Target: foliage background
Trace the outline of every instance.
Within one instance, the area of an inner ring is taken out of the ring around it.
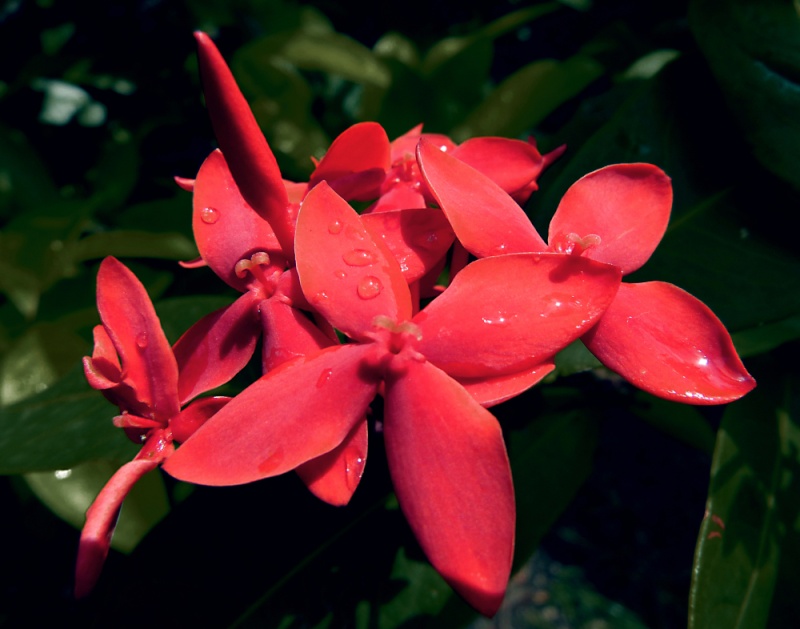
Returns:
[[[800,35],[796,5],[776,0],[702,0],[642,3],[626,0],[486,4],[405,2],[387,11],[359,12],[346,3],[160,1],[72,3],[61,0],[0,1],[0,457],[3,553],[0,559],[0,623],[12,627],[49,624],[102,626],[167,625],[378,628],[460,626],[475,620],[424,560],[393,500],[379,435],[373,435],[369,466],[351,506],[338,510],[314,501],[292,475],[235,489],[192,488],[154,474],[126,504],[111,556],[95,595],[79,604],[70,597],[77,532],[85,507],[111,472],[135,450],[109,422],[115,410],[83,382],[78,362],[91,348],[96,268],[104,255],[118,255],[142,278],[173,341],[192,321],[232,298],[209,271],[181,269],[175,262],[196,256],[190,229],[191,198],[172,183],[175,175],[192,177],[215,144],[202,102],[191,32],[200,27],[213,35],[236,74],[288,178],[303,179],[335,135],[358,119],[378,119],[393,138],[419,122],[461,140],[473,135],[535,136],[544,151],[567,142],[568,152],[545,175],[527,210],[542,232],[566,187],[592,169],[614,162],[650,161],[673,177],[675,203],[671,225],[658,252],[633,280],[671,280],[706,302],[725,322],[760,387],[728,408],[699,409],[660,402],[625,385],[575,347],[562,353],[556,380],[496,409],[507,435],[519,504],[517,565],[523,567],[498,618],[476,626],[587,627],[681,627],[757,627],[789,627],[798,613],[798,394],[797,339],[800,334],[800,263],[793,224],[798,202]],[[227,390],[234,394],[258,369],[254,367]]]

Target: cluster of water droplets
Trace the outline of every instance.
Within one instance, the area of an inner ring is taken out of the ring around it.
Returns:
[[[355,247],[342,254],[342,260],[347,267],[357,269],[373,265],[379,260],[371,250],[359,247]],[[380,279],[373,275],[368,275],[359,279],[356,286],[357,295],[362,299],[367,300],[373,299],[380,295],[383,289],[383,285]],[[364,235],[354,228],[346,229],[342,222],[334,219],[328,226],[328,232],[332,235],[342,234],[352,240],[361,241],[365,240]],[[348,277],[348,268],[338,268],[332,272],[336,278],[342,280]],[[316,296],[321,299],[327,298],[326,293],[321,293]]]

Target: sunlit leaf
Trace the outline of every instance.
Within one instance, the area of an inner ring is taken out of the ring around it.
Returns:
[[[86,511],[102,488],[120,465],[104,461],[92,461],[64,470],[28,473],[24,477],[29,486],[42,502],[58,516],[76,528],[83,527]],[[168,499],[160,471],[152,471],[138,481],[125,499],[111,543],[112,548],[129,554],[153,526],[166,516],[169,511]]]

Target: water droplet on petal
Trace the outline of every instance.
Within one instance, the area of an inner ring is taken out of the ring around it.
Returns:
[[[330,379],[332,375],[332,369],[324,369],[320,374],[316,383],[316,388],[320,388],[326,384]]]
[[[359,281],[357,288],[357,293],[359,297],[366,300],[376,298],[381,292],[383,288],[381,281],[377,277],[371,276],[366,276]]]
[[[219,211],[215,209],[210,207],[205,207],[200,212],[200,217],[202,221],[207,224],[213,224],[218,221],[220,216]]]
[[[338,278],[339,279],[343,279],[347,277],[346,271],[338,270],[334,272],[334,276]]]
[[[329,224],[328,229],[329,233],[334,235],[338,234],[342,231],[343,225],[340,220],[335,220]]]
[[[359,267],[373,264],[375,261],[375,256],[370,252],[364,249],[354,249],[343,254],[343,259],[346,264]]]
[[[148,343],[148,339],[146,333],[141,333],[136,337],[135,341],[138,348],[143,349],[147,347]]]

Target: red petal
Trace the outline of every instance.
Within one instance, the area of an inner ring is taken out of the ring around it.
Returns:
[[[237,263],[257,252],[266,252],[273,257],[281,258],[280,247],[271,226],[244,201],[221,152],[215,151],[210,154],[201,167],[195,183],[193,199],[193,229],[195,240],[202,257],[215,273],[229,285],[243,293],[255,281],[251,273],[246,273],[243,278],[236,275],[235,268]]]
[[[176,176],[174,178],[175,183],[182,189],[185,191],[192,192],[194,184],[194,180],[192,179]]]
[[[297,309],[276,299],[271,299],[261,302],[260,311],[264,337],[262,360],[264,371],[266,373],[287,362],[296,358],[313,354],[334,344],[310,319]]]
[[[519,140],[497,137],[480,137],[467,140],[452,151],[452,155],[485,175],[506,192],[512,194],[529,186],[535,182],[543,167],[543,158],[534,145]]]
[[[555,369],[555,363],[551,360],[521,372],[490,378],[456,379],[483,407],[488,408],[513,398],[535,385]]]
[[[217,140],[244,198],[273,228],[287,258],[291,258],[294,232],[294,221],[278,165],[249,107],[224,60],[211,39],[204,33],[198,31],[194,34],[198,45],[198,56],[206,103]]]
[[[175,417],[170,420],[169,427],[172,433],[174,440],[180,443],[186,440],[201,426],[229,402],[233,398],[222,396],[214,396],[196,400],[184,409]]]
[[[349,127],[336,138],[310,177],[308,185],[310,189],[321,181],[325,181],[342,197],[349,200],[367,201],[378,197],[380,187],[390,166],[390,147],[388,137],[382,126],[374,122],[362,122]]]
[[[363,373],[363,358],[373,349],[371,344],[332,347],[313,356],[292,361],[267,374],[238,395],[196,432],[165,463],[162,468],[178,479],[206,485],[233,485],[246,483],[284,473],[337,447],[363,417],[370,402],[376,394],[378,384]]]
[[[373,240],[357,213],[323,181],[308,194],[299,212],[296,241],[297,269],[304,293],[311,305],[327,318],[332,325],[349,336],[357,338],[371,329],[373,319],[381,314],[399,322],[410,318],[411,308],[410,293],[399,266],[385,246]]]
[[[446,214],[460,242],[472,253],[478,257],[485,257],[505,253],[536,252],[545,251],[547,247],[521,208],[501,188],[485,175],[458,159],[441,151],[423,139],[418,146],[417,160],[425,179],[439,206]]]
[[[600,169],[581,178],[567,190],[550,224],[548,238],[551,249],[558,251],[568,245],[567,234],[574,234],[581,238],[593,234],[600,237],[600,242],[587,250],[586,257],[621,267],[626,275],[642,266],[654,251],[666,230],[672,205],[672,189],[670,179],[661,169],[649,164],[617,164]]]
[[[157,461],[134,460],[124,465],[114,474],[95,499],[87,512],[87,518],[81,534],[76,567],[75,598],[83,598],[90,593],[98,579],[107,555],[120,507],[133,486],[139,479],[158,465]]]
[[[601,362],[633,384],[657,396],[676,401],[694,404],[719,404],[737,400],[755,387],[755,381],[745,369],[724,326],[705,304],[676,286],[661,281],[637,284],[623,283],[613,303],[595,327],[583,336],[582,340]]]
[[[407,370],[390,375],[386,382],[384,431],[388,464],[399,503],[426,556],[450,585],[481,613],[490,616],[496,612],[503,598],[510,571],[514,546],[515,514],[514,493],[510,469],[499,423],[457,383],[431,364],[409,361]]]
[[[453,377],[466,378],[483,378],[515,373],[531,368],[548,359],[582,334],[601,316],[613,299],[620,282],[619,268],[575,256],[556,254],[516,254],[478,260],[466,266],[454,279],[449,287],[414,318],[423,335],[417,350]]]
[[[244,367],[253,355],[260,333],[258,305],[263,299],[253,292],[247,292],[233,303],[204,317],[183,334],[174,345],[173,350],[179,366],[179,394],[182,405],[194,397],[228,382]]]
[[[375,241],[382,239],[397,261],[407,283],[411,283],[421,278],[441,260],[453,243],[455,236],[444,214],[440,211],[433,209],[409,209],[403,210],[388,211],[362,215],[361,220]]]
[[[178,413],[180,407],[178,397],[178,370],[176,361],[152,304],[142,284],[129,269],[113,257],[107,257],[101,264],[97,279],[97,304],[102,322],[120,357],[125,380],[135,391],[141,407],[125,409],[138,415],[151,415],[163,421]]]
[[[94,347],[92,357],[84,357],[83,361],[85,374],[90,386],[98,390],[104,390],[114,387],[120,383],[122,379],[121,368],[118,356],[112,340],[102,325],[96,325],[93,330]]]
[[[344,506],[349,502],[361,479],[366,462],[368,442],[367,418],[356,425],[342,443],[331,451],[299,466],[296,471],[312,493],[322,500],[335,506]]]
[[[384,186],[384,190],[376,202],[370,206],[361,216],[364,216],[375,213],[406,209],[420,209],[428,207],[424,196],[420,191],[419,187],[415,181],[399,181]]]

